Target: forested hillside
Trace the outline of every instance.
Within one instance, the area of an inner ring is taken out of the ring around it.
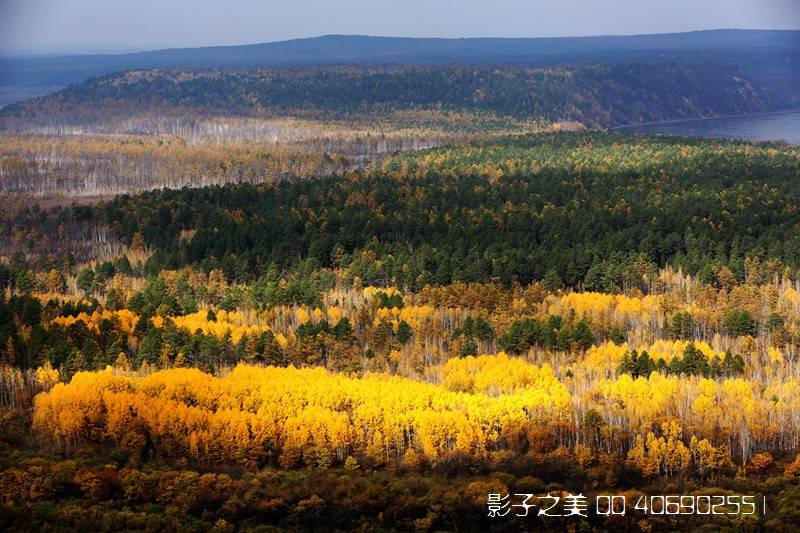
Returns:
[[[50,57],[0,57],[0,89],[5,84],[18,87],[60,87],[84,81],[88,78],[126,70],[162,68],[231,68],[236,69],[354,64],[371,65],[404,64],[494,64],[522,62],[543,65],[595,62],[622,62],[657,57],[673,60],[695,57],[714,58],[713,62],[746,65],[756,72],[791,72],[792,64],[797,65],[800,37],[799,31],[714,30],[670,34],[549,38],[476,38],[456,39],[377,37],[353,35],[329,35],[312,38],[239,46],[228,46],[159,50],[140,53]]]
[[[259,117],[263,116],[352,117],[366,114],[376,116],[398,110],[437,110],[490,114],[500,117],[554,121],[573,120],[588,126],[610,126],[619,124],[775,110],[797,106],[799,95],[782,91],[783,79],[756,80],[740,67],[689,62],[646,61],[642,62],[538,68],[517,66],[499,68],[495,66],[393,67],[388,68],[342,67],[246,71],[135,71],[99,77],[48,96],[9,106],[0,113],[4,130],[34,130],[69,125],[89,127],[155,111]]]
[[[344,120],[207,116],[197,111],[159,114],[154,111],[93,124],[53,125],[40,128],[41,134],[20,133],[0,135],[0,205],[10,213],[34,201],[46,204],[71,202],[76,199],[87,201],[162,188],[197,187],[230,183],[258,183],[309,178],[360,167],[398,152],[503,135],[510,133],[581,128],[575,123],[536,123],[530,120],[500,119],[488,114],[451,113],[434,111],[397,111],[377,117],[362,117]]]
[[[631,531],[795,531],[800,515],[800,149],[792,144],[631,135],[605,129],[625,123],[768,111],[799,106],[797,32],[700,32],[686,35],[543,40],[415,40],[338,37],[262,45],[30,63],[32,77],[102,75],[52,94],[0,109],[0,530],[87,531]],[[526,515],[492,513],[492,497],[528,496],[539,504]],[[589,514],[540,515],[543,501],[579,497],[590,505]],[[603,496],[626,499],[625,515],[598,505]]]
[[[99,75],[48,95],[13,104],[0,110],[0,207],[11,212],[34,201],[49,205],[80,198],[92,201],[154,189],[301,179],[357,168],[400,152],[513,134],[776,111],[799,107],[800,43],[797,32],[754,32],[720,31],[676,35],[528,40],[429,40],[351,37],[332,37],[248,47],[215,48],[64,60],[55,77],[86,68]],[[29,74],[48,62],[31,59],[31,71],[21,63],[9,62]],[[318,64],[306,61],[313,54]]]
[[[289,270],[308,258],[323,267],[339,267],[371,284],[397,284],[414,288],[457,281],[529,282],[550,275],[569,286],[612,292],[624,288],[627,269],[640,258],[659,266],[674,264],[704,279],[712,279],[715,269],[725,265],[742,277],[744,257],[755,254],[795,269],[799,267],[800,243],[796,234],[798,194],[795,182],[800,169],[800,155],[796,147],[676,138],[646,138],[607,133],[553,133],[500,139],[398,155],[363,170],[330,177],[259,186],[243,185],[155,192],[118,198],[96,207],[22,213],[6,220],[7,227],[17,226],[41,246],[44,240],[35,236],[68,230],[75,223],[108,230],[126,245],[139,233],[155,252],[148,262],[148,272],[194,264],[204,269],[221,268],[230,276],[242,281],[259,277],[273,264]],[[17,250],[24,251],[25,238],[19,236]]]
[[[753,143],[542,129],[533,134],[498,136],[387,156],[355,168],[330,158],[305,162],[330,166],[332,175],[146,192],[85,205],[42,207],[32,203],[0,214],[0,526],[121,529],[253,529],[263,524],[292,529],[507,530],[531,525],[517,516],[501,522],[486,515],[488,493],[627,495],[630,506],[643,501],[649,507],[620,516],[558,517],[541,522],[542,530],[695,530],[710,526],[739,531],[792,530],[800,470],[800,330],[799,149],[782,143]],[[111,161],[134,174],[167,167],[177,176],[232,174],[243,181],[294,161],[276,145],[267,150],[226,142],[193,144],[185,139],[123,136],[59,138],[12,135],[6,174],[46,172],[51,182],[82,177],[80,161]],[[648,500],[658,494],[683,494],[682,507]],[[768,506],[743,508],[742,497]],[[673,510],[698,509],[675,520]]]

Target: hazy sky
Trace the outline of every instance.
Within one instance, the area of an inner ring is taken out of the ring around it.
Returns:
[[[453,37],[484,36],[519,37],[651,33],[717,28],[761,28],[800,29],[800,0],[129,0],[0,0],[0,53],[109,51],[264,42],[334,33],[403,36],[430,36]]]

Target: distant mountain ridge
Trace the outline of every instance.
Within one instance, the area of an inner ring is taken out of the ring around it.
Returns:
[[[113,124],[121,125],[136,117],[154,116],[211,117],[257,117],[361,118],[400,111],[465,113],[523,120],[572,121],[588,126],[613,126],[622,124],[760,112],[800,107],[800,93],[787,89],[782,81],[757,81],[741,68],[702,63],[661,62],[645,63],[617,63],[543,67],[476,65],[339,66],[240,70],[202,69],[165,69],[137,70],[97,77],[49,95],[14,104],[0,110],[0,131],[53,131],[65,128],[115,130]]]
[[[384,37],[333,35],[250,45],[171,49],[134,53],[99,55],[75,55],[39,58],[0,58],[0,86],[66,86],[96,76],[124,70],[161,68],[248,68],[346,64],[529,63],[547,65],[569,62],[616,61],[629,61],[655,55],[666,56],[703,53],[720,55],[727,59],[734,59],[744,51],[774,51],[782,55],[800,52],[800,31],[784,30],[707,30],[694,32],[648,35],[535,38],[464,38],[460,39]]]

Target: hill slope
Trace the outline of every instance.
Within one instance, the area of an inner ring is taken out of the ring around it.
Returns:
[[[350,36],[335,35],[262,44],[162,50],[129,54],[72,56],[37,58],[0,58],[0,87],[61,86],[80,82],[88,78],[122,70],[164,68],[255,68],[289,66],[344,64],[475,63],[522,62],[540,65],[579,62],[640,60],[644,57],[679,57],[704,55],[727,61],[743,62],[760,70],[773,67],[796,72],[800,47],[800,31],[725,30],[653,35],[507,39],[494,38],[445,39]]]
[[[31,128],[109,124],[147,113],[179,113],[183,116],[275,116],[348,117],[399,110],[420,110],[466,112],[524,119],[571,120],[590,126],[609,126],[628,123],[766,111],[787,108],[800,104],[800,94],[783,94],[778,83],[762,84],[739,67],[702,64],[624,63],[537,68],[521,67],[422,66],[390,67],[318,67],[245,71],[136,71],[100,77],[49,96],[9,106],[0,113],[0,128],[19,131]]]
[[[126,195],[96,206],[36,211],[5,212],[0,220],[7,228],[6,241],[22,226],[47,236],[83,227],[106,228],[122,242],[130,243],[138,231],[156,252],[150,260],[149,273],[193,264],[205,269],[222,268],[232,276],[262,275],[271,263],[291,271],[307,258],[324,267],[338,266],[367,285],[396,284],[420,289],[426,285],[490,280],[526,284],[552,272],[568,286],[614,293],[623,287],[625,270],[643,259],[661,267],[671,265],[710,281],[722,264],[743,275],[745,256],[779,261],[794,271],[800,266],[799,201],[800,148],[790,146],[693,139],[634,136],[603,132],[583,132],[517,136],[406,153],[378,162],[364,170],[315,179],[149,192],[133,196]],[[63,241],[39,239],[57,250]]]

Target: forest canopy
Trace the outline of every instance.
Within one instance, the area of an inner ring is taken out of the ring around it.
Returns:
[[[250,70],[142,70],[104,75],[49,95],[6,107],[0,113],[0,128],[13,131],[57,124],[91,124],[146,112],[163,111],[197,112],[230,116],[277,116],[342,117],[383,114],[395,110],[431,110],[455,112],[489,113],[495,116],[553,121],[572,120],[588,126],[610,126],[630,123],[778,110],[798,105],[797,96],[781,88],[786,82],[780,74],[756,79],[740,66],[708,63],[701,58],[671,62],[654,58],[633,62],[589,64],[568,64],[560,66],[512,65],[499,68],[495,65],[360,67],[356,66]]]
[[[31,59],[27,76],[86,82],[0,110],[0,530],[288,531],[794,531],[800,518],[800,147],[788,144],[633,135],[599,129],[623,124],[772,111],[799,106],[797,32],[719,31],[672,35],[550,39],[406,39],[336,36],[274,44],[76,58]],[[564,499],[563,514],[496,513],[504,498]],[[601,495],[628,503],[626,516],[600,507]],[[565,512],[581,497],[593,508],[589,515]],[[0,60],[0,75],[23,65],[21,60]],[[383,64],[400,58],[419,57],[419,64]]]
[[[45,233],[66,222],[108,227],[121,241],[129,244],[137,233],[156,251],[146,264],[149,272],[193,264],[207,271],[220,267],[231,280],[256,280],[272,266],[292,270],[309,261],[320,267],[340,267],[369,284],[395,283],[417,289],[427,285],[493,280],[507,285],[548,278],[551,284],[609,292],[620,291],[630,266],[642,261],[655,267],[675,264],[709,282],[723,265],[742,281],[745,257],[758,256],[797,270],[800,253],[797,177],[800,167],[800,152],[789,146],[657,137],[649,138],[595,132],[521,136],[397,155],[367,169],[323,178],[267,184],[156,191],[134,196],[121,196],[107,203],[18,216],[16,224],[36,223]]]

